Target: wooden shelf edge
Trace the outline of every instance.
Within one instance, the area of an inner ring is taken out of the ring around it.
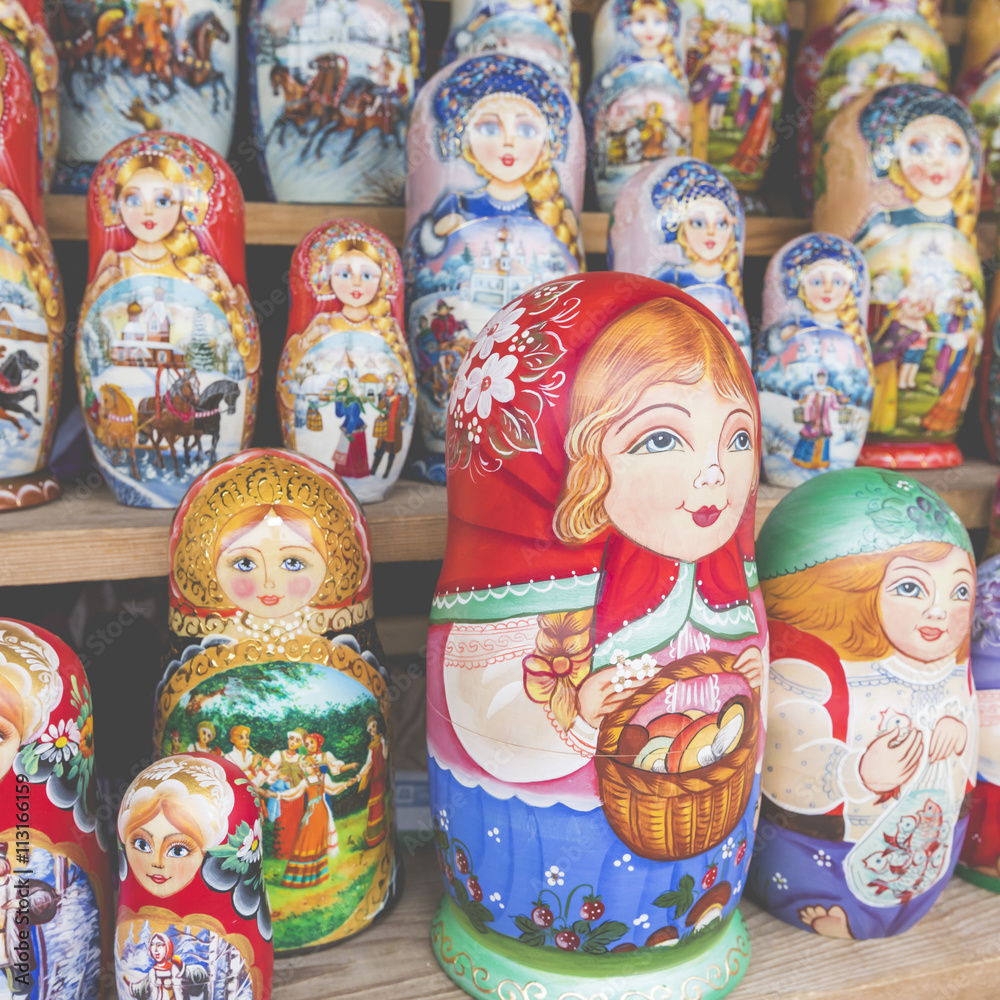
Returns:
[[[63,498],[44,506],[0,513],[0,586],[165,576],[167,572],[167,546],[173,511],[130,508],[118,505],[107,488],[79,490],[66,486]],[[374,563],[442,560],[447,532],[446,489],[430,484],[400,481],[382,503],[364,505],[371,536]],[[912,474],[939,493],[970,529],[987,527],[999,467],[981,460],[973,460],[956,469],[918,472]],[[762,483],[758,497],[756,517],[757,530],[788,490]]]

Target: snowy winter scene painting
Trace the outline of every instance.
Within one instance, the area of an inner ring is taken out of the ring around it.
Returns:
[[[100,295],[84,320],[78,352],[87,360],[80,378],[85,417],[96,460],[120,501],[135,506],[174,507],[194,479],[218,458],[241,448],[246,400],[246,371],[224,312],[195,284],[167,276],[134,276],[114,284]]]

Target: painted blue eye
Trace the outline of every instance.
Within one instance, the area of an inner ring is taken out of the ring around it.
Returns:
[[[911,140],[909,147],[910,153],[915,156],[925,156],[929,151],[929,143],[923,139],[917,139],[915,140]]]
[[[834,286],[840,288],[845,287],[846,283],[845,279],[841,276],[836,276],[833,280]]]
[[[969,586],[963,583],[957,586],[952,594],[952,599],[959,601],[969,601],[971,598],[971,590]]]
[[[256,568],[256,563],[251,558],[244,556],[232,563],[233,568],[245,573],[251,571]]]
[[[184,844],[173,844],[167,851],[165,856],[176,859],[180,859],[187,856],[192,852]]]
[[[497,137],[501,135],[500,123],[489,121],[487,122],[482,122],[476,125],[476,129],[481,135],[492,138]]]
[[[534,139],[538,134],[538,128],[534,123],[528,122],[521,122],[516,125],[515,133],[518,138],[527,139]]]
[[[953,139],[948,142],[946,146],[946,154],[953,157],[959,157],[963,155],[963,148],[961,143]]]
[[[370,271],[365,270],[367,271],[363,271],[361,276],[363,281],[368,281],[372,280],[376,278],[376,274]]]
[[[705,218],[696,216],[688,220],[688,224],[697,229],[705,229],[707,224]]]
[[[629,450],[629,454],[655,454],[672,451],[678,449],[682,443],[680,438],[675,434],[666,430],[657,430],[644,438]]]
[[[749,451],[752,446],[752,440],[750,435],[746,430],[741,430],[736,432],[731,441],[729,447],[730,451],[738,452]]]
[[[906,598],[920,598],[926,596],[926,592],[920,583],[911,579],[906,579],[901,581],[891,588],[890,592],[898,596]]]
[[[350,270],[346,268],[342,268],[336,272],[338,278],[342,280],[349,280],[351,276]]]
[[[144,837],[138,836],[132,840],[132,845],[135,850],[141,853],[152,853],[152,848],[148,841]]]
[[[141,208],[141,197],[136,193],[130,193],[125,196],[125,205],[130,208]]]
[[[288,557],[281,564],[284,569],[291,572],[297,572],[307,567],[303,561],[295,557]]]
[[[173,200],[169,194],[158,194],[155,199],[155,206],[158,208],[165,208],[169,207],[173,204]]]
[[[730,227],[730,222],[727,218],[722,218],[718,223],[717,228],[721,230],[728,230]]]

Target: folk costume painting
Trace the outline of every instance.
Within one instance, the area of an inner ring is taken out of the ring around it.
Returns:
[[[198,749],[224,758],[239,767],[261,801],[263,875],[271,903],[275,950],[280,954],[327,945],[367,928],[396,894],[388,691],[384,672],[371,648],[378,646],[371,615],[371,562],[367,527],[357,502],[330,469],[305,457],[278,450],[253,450],[232,457],[198,478],[175,517],[170,548],[172,657],[157,695],[154,742],[158,754],[200,738]]]
[[[591,976],[576,954],[602,955],[600,977],[621,975],[621,996],[698,972],[721,997],[741,975],[742,961],[715,963],[746,945],[735,914],[753,838],[767,646],[753,556],[753,514],[761,439],[755,391],[747,363],[720,321],[694,299],[653,279],[633,277],[624,293],[620,274],[554,280],[513,301],[484,329],[460,370],[448,409],[449,538],[443,569],[432,607],[428,660],[428,739],[436,843],[447,890],[431,936],[446,973],[470,993],[476,988],[448,958],[452,946],[469,952],[473,966],[518,982],[541,977],[554,994]],[[674,943],[640,966],[628,952]]]
[[[243,203],[237,180],[225,161],[197,141],[161,132],[148,133],[119,145],[101,161],[91,184],[89,200],[90,272],[80,316],[76,360],[87,430],[97,462],[120,502],[135,506],[175,507],[195,477],[219,459],[247,444],[255,421],[260,362],[260,335],[245,286]]]

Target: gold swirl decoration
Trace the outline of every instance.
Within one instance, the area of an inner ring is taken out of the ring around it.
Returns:
[[[233,516],[250,507],[279,505],[293,507],[312,519],[325,539],[329,572],[327,578],[311,603],[314,608],[346,605],[358,591],[368,573],[368,553],[355,528],[353,513],[347,500],[332,482],[323,479],[304,466],[280,454],[265,451],[209,480],[184,512],[181,531],[172,555],[171,572],[178,591],[193,607],[230,612],[235,607],[223,593],[218,583],[215,570],[219,536]]]
[[[436,916],[432,926],[431,942],[436,947],[440,961],[444,964],[453,967],[456,975],[469,980],[475,988],[485,995],[490,995],[496,992],[489,984],[489,973],[486,969],[476,966],[471,957],[464,951],[455,951],[454,941],[444,932],[442,917]]]

